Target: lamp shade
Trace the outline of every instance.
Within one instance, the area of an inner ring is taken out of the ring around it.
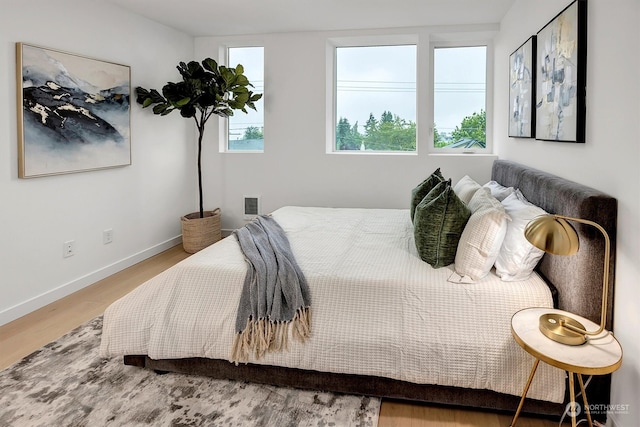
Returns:
[[[564,219],[553,215],[543,215],[535,218],[528,223],[525,229],[525,238],[534,246],[546,252],[556,255],[572,255],[578,252],[579,246],[579,241],[577,233],[571,224]]]

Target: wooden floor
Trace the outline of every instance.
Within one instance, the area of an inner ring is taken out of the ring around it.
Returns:
[[[145,281],[190,255],[177,246],[122,271],[14,321],[0,327],[0,370],[9,366],[44,345],[58,338],[78,326],[103,313],[107,306]],[[457,427],[509,427],[512,415],[494,413],[383,401],[380,416],[379,427],[434,427],[438,426]],[[520,417],[517,427],[557,427],[557,422],[541,419]]]

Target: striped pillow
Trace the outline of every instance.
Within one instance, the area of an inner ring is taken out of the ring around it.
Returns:
[[[475,193],[468,204],[471,214],[460,239],[455,259],[455,270],[461,276],[465,276],[473,281],[480,280],[488,274],[497,259],[507,231],[507,221],[509,217],[506,213],[503,205],[493,196],[488,188],[482,188]]]

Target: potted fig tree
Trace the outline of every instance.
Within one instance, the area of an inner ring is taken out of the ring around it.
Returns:
[[[199,211],[181,217],[184,250],[192,254],[220,239],[220,208],[210,211],[204,211],[203,202],[202,168],[201,164],[202,144],[206,123],[213,116],[230,117],[238,110],[247,113],[247,108],[256,109],[255,103],[263,96],[250,90],[253,86],[244,74],[244,67],[239,64],[235,68],[221,65],[211,58],[206,58],[201,63],[194,61],[186,63],[180,62],[177,68],[183,79],[177,83],[169,82],[162,88],[162,95],[155,89],[136,88],[136,100],[143,108],[152,107],[154,114],[164,116],[177,109],[182,117],[194,120],[198,133],[198,151],[197,166],[199,193]]]

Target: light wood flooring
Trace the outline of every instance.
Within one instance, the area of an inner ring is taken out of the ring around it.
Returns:
[[[78,326],[103,313],[106,307],[114,301],[157,274],[189,256],[179,245],[137,264],[25,316],[0,327],[0,370],[9,366],[44,345],[58,338]],[[383,401],[378,427],[509,427],[511,419],[511,415],[406,403]],[[517,422],[517,427],[557,427],[557,422],[542,419],[521,417]]]

